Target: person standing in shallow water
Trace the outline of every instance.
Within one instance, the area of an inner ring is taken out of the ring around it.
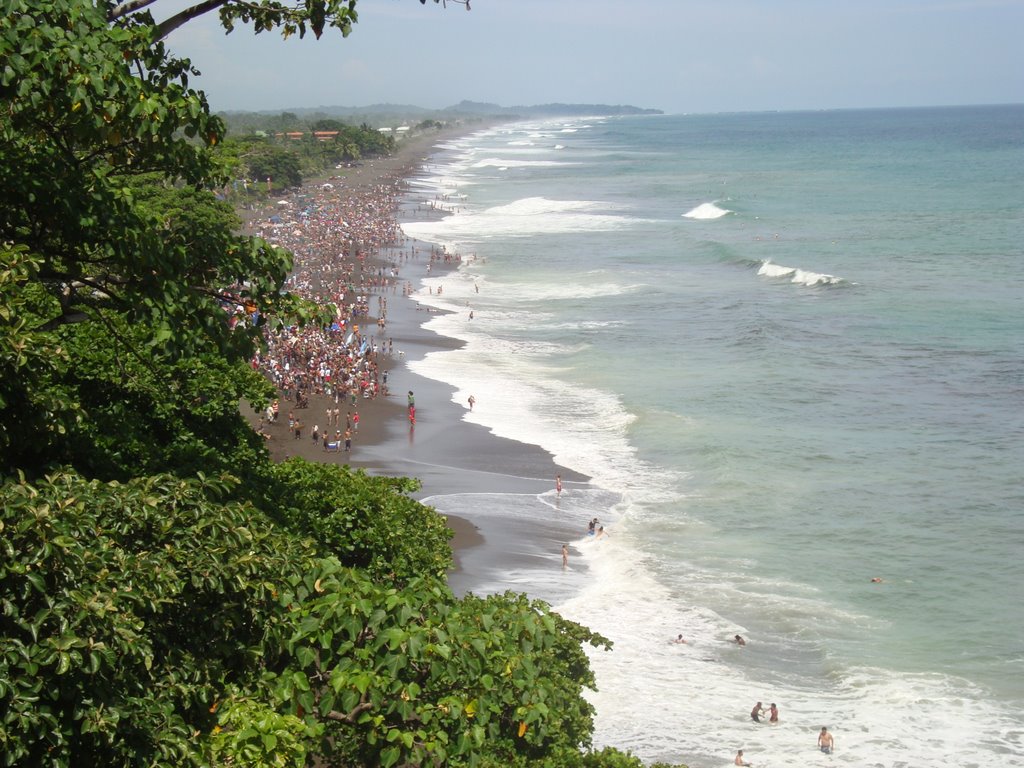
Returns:
[[[823,726],[819,734],[817,743],[821,752],[827,754],[832,754],[834,747],[834,740],[832,735],[827,731],[827,727]]]
[[[556,495],[560,497],[562,490],[562,481],[561,476],[559,473],[556,477],[556,483],[555,481],[556,489]]]

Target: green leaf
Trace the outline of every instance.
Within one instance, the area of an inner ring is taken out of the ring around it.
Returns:
[[[388,746],[381,750],[380,757],[380,763],[383,768],[390,768],[398,763],[401,753],[399,747],[395,746]]]

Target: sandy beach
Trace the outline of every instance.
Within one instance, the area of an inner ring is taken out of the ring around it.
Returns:
[[[587,479],[560,466],[541,448],[498,437],[483,427],[462,420],[470,405],[454,402],[452,386],[413,374],[407,364],[439,349],[452,348],[460,343],[423,328],[432,311],[416,301],[423,277],[458,268],[459,254],[432,253],[430,244],[405,240],[397,226],[402,217],[440,216],[414,201],[406,203],[406,179],[415,174],[439,142],[466,130],[452,129],[406,138],[392,157],[369,161],[340,175],[316,179],[248,215],[249,230],[289,249],[296,255],[291,289],[304,296],[353,305],[356,312],[331,333],[274,342],[259,364],[279,384],[279,415],[272,423],[244,405],[242,411],[256,428],[262,428],[275,461],[298,455],[308,460],[344,464],[378,475],[415,477],[421,484],[417,499],[448,494],[524,493],[539,494],[552,491],[558,473],[566,484],[585,483]],[[458,595],[474,589],[474,563],[515,562],[518,538],[544,541],[554,564],[560,559],[560,542],[579,534],[556,519],[543,529],[518,527],[513,519],[497,526],[493,520],[448,517],[456,563],[449,582]],[[350,348],[360,348],[359,336],[368,351],[350,380],[370,384],[353,398],[353,389],[323,377],[348,339]],[[324,435],[343,438],[349,424],[351,451],[323,449]],[[297,408],[293,390],[296,385],[308,394],[308,407]],[[415,424],[408,419],[407,395],[414,392]],[[301,385],[289,381],[303,367],[309,375]],[[300,438],[289,427],[290,414],[301,424]]]

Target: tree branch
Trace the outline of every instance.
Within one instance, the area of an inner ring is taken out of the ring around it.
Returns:
[[[325,715],[327,719],[350,724],[356,724],[356,718],[363,712],[372,708],[372,703],[364,700],[355,707],[347,714],[332,710]]]
[[[193,19],[227,4],[231,0],[206,0],[186,9],[156,25],[154,29],[154,41],[161,40],[181,26]]]
[[[136,11],[148,6],[158,0],[130,0],[117,6],[108,14],[107,21],[113,22]]]

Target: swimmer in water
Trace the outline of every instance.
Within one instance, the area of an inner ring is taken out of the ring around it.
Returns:
[[[823,726],[818,737],[818,745],[821,752],[827,754],[832,754],[834,747],[834,740],[832,735],[827,732],[827,727]]]

